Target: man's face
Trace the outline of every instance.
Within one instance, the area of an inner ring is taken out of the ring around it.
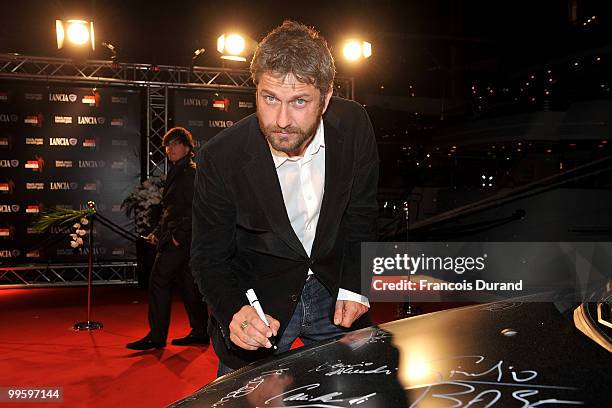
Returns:
[[[175,139],[170,142],[165,146],[166,154],[169,160],[174,163],[178,161],[184,157],[190,152],[190,148],[179,141]]]
[[[320,91],[313,85],[300,82],[291,74],[284,76],[274,76],[268,73],[264,73],[260,76],[257,88],[257,115],[260,127],[267,140],[274,150],[285,153],[290,156],[297,156],[302,154],[312,139],[320,122],[322,115],[325,111],[331,97],[331,91],[326,95],[321,105]]]

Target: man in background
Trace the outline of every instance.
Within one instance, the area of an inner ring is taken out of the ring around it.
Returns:
[[[173,285],[178,284],[181,289],[182,297],[192,331],[185,337],[172,340],[172,344],[181,346],[209,344],[209,338],[206,332],[207,316],[207,306],[202,300],[190,269],[190,253],[192,229],[192,209],[193,189],[196,166],[192,159],[194,146],[192,135],[185,128],[175,127],[164,134],[163,141],[168,159],[172,164],[165,183],[162,201],[163,212],[158,226],[146,237],[147,241],[156,246],[157,252],[149,283],[149,303],[148,316],[150,331],[145,337],[135,342],[127,344],[127,348],[135,350],[159,349],[165,347],[170,321]]]

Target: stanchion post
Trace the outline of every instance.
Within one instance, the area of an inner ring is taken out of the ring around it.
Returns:
[[[87,322],[79,322],[74,325],[74,330],[80,331],[87,330],[95,330],[100,329],[104,326],[101,322],[91,321],[91,292],[92,286],[93,264],[93,253],[94,247],[93,234],[95,214],[95,202],[91,201],[88,201],[87,205],[89,209],[94,210],[89,218],[89,230],[88,245],[89,249],[88,258],[88,274],[87,297]]]

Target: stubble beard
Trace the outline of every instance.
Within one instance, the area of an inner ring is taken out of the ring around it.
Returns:
[[[300,151],[306,141],[312,138],[317,130],[322,117],[322,112],[318,111],[317,118],[311,126],[305,130],[297,126],[290,126],[285,128],[281,128],[275,125],[265,126],[257,114],[260,128],[266,139],[270,145],[274,150],[289,154],[290,154]]]

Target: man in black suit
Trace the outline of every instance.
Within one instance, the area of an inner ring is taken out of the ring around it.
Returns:
[[[165,183],[162,201],[163,213],[158,225],[146,239],[157,247],[157,254],[152,270],[149,285],[149,310],[148,315],[150,331],[143,339],[127,344],[127,348],[137,350],[157,349],[165,347],[170,320],[173,284],[177,282],[181,289],[183,300],[192,331],[185,337],[172,340],[172,345],[185,345],[208,344],[209,338],[206,332],[207,316],[207,307],[202,299],[190,270],[190,254],[192,223],[192,211],[193,189],[196,166],[192,159],[194,146],[192,136],[186,129],[177,127],[168,131],[163,137],[163,141],[168,159],[172,164]]]
[[[360,294],[360,242],[376,240],[378,157],[375,138],[369,118],[362,106],[354,102],[332,97],[335,70],[333,59],[325,41],[315,30],[298,23],[287,21],[266,36],[259,45],[251,64],[251,73],[257,88],[257,112],[214,137],[199,155],[194,194],[192,261],[194,276],[212,311],[209,329],[215,350],[220,359],[219,375],[273,353],[270,336],[277,336],[278,353],[287,350],[298,336],[306,345],[340,335],[347,330],[369,325],[369,300]],[[270,324],[266,326],[246,300],[245,292],[253,287]]]

